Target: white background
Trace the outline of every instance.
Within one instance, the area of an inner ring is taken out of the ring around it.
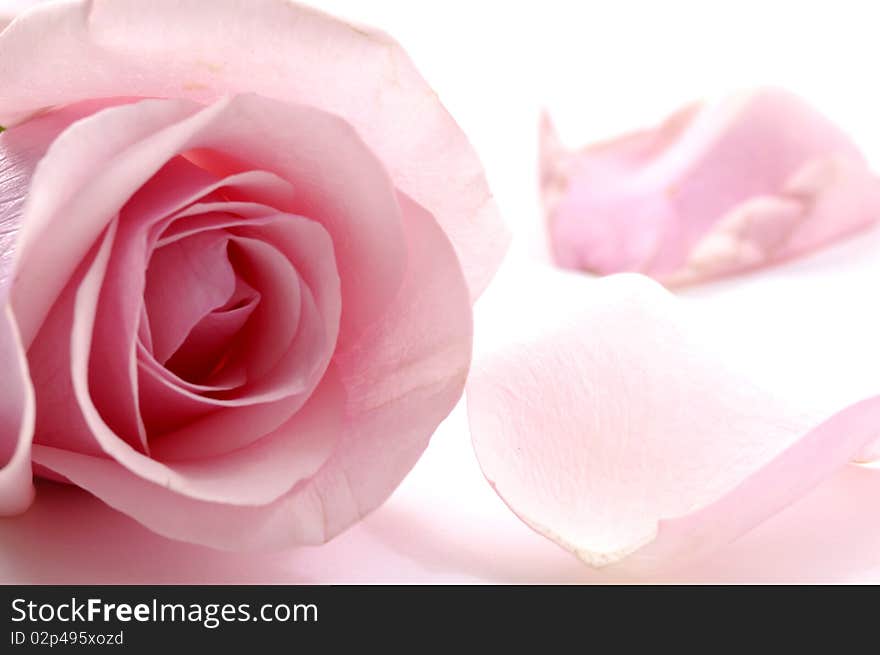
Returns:
[[[478,346],[485,347],[503,327],[504,286],[523,279],[524,261],[542,257],[543,243],[536,174],[537,120],[542,107],[551,113],[564,140],[574,147],[655,122],[692,99],[765,83],[784,85],[812,102],[852,134],[876,168],[880,168],[880,51],[876,10],[872,2],[562,2],[324,0],[313,5],[382,28],[400,41],[478,149],[503,216],[516,237],[503,273],[477,310]],[[533,533],[509,512],[482,478],[471,450],[463,406],[439,430],[421,462],[384,507],[327,546],[257,557],[225,554],[161,539],[83,495],[49,491],[14,530],[0,523],[0,580],[29,582],[581,582],[618,580],[605,573],[592,571],[552,543]],[[718,342],[779,388],[810,402],[819,414],[880,390],[880,316],[875,308],[880,270],[880,233],[873,233],[774,272],[696,290],[687,297],[717,333]],[[880,481],[877,472],[853,467],[719,554],[663,580],[688,581],[880,581]],[[39,512],[65,507],[65,519],[35,542],[26,527],[40,525]]]

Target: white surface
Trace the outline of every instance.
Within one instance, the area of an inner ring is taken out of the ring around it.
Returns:
[[[537,119],[545,106],[572,147],[652,123],[691,99],[760,83],[777,83],[802,94],[849,131],[876,167],[880,167],[880,94],[875,83],[880,51],[875,8],[868,2],[629,2],[541,0],[536,2],[353,0],[326,0],[312,4],[386,30],[403,44],[480,152],[500,207],[516,239],[501,277],[477,310],[478,348],[491,347],[496,330],[504,330],[503,305],[514,281],[522,283],[521,266],[544,253],[536,177]],[[582,582],[615,580],[606,574],[589,570],[554,544],[533,533],[506,508],[483,479],[471,450],[464,407],[459,407],[437,433],[424,457],[385,507],[325,547],[259,557],[218,553],[157,538],[80,494],[45,493],[34,512],[59,504],[69,508],[67,521],[57,525],[34,547],[25,528],[37,525],[37,515],[18,524],[0,524],[0,580],[59,582]],[[819,415],[880,389],[880,303],[876,302],[880,268],[880,230],[826,252],[779,269],[693,290],[686,296],[726,345],[762,378],[798,398],[809,400]],[[880,480],[877,472],[853,467],[714,557],[666,580],[736,582],[839,581],[880,582]],[[131,545],[123,556],[118,544],[127,538]],[[81,530],[83,519],[92,524],[88,535]]]

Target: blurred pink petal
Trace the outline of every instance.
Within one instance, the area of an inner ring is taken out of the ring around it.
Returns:
[[[864,229],[880,218],[880,183],[848,136],[801,100],[781,90],[764,89],[679,111],[659,127],[569,153],[558,142],[548,121],[542,127],[542,184],[553,251],[557,262],[565,267],[604,274],[627,271],[643,272],[669,285],[680,285],[741,272],[797,256]]]
[[[485,287],[508,245],[480,164],[470,144],[398,44],[381,32],[343,22],[287,0],[254,0],[245,11],[237,0],[215,0],[207,14],[202,0],[144,3],[137,0],[84,0],[39,6],[16,22],[0,43],[0,78],[5,81],[0,107],[0,124],[16,123],[40,109],[90,98],[123,96],[185,98],[208,104],[228,95],[249,92],[291,103],[304,103],[345,118],[385,164],[396,186],[433,214],[452,241],[474,297]],[[282,150],[270,135],[265,147]],[[40,57],[33,57],[33,43],[40,43]]]
[[[826,420],[755,385],[695,327],[680,301],[648,279],[634,276],[616,276],[602,280],[581,282],[581,293],[570,295],[571,306],[559,320],[550,320],[521,288],[519,304],[545,319],[544,329],[513,340],[478,360],[468,385],[468,406],[474,445],[484,473],[503,500],[530,526],[595,566],[616,564],[626,572],[653,573],[714,552],[791,504],[853,460],[878,435],[880,397],[860,402]],[[525,321],[515,315],[506,317],[514,326]]]

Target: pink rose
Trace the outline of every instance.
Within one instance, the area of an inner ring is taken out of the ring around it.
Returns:
[[[39,5],[14,21],[0,36],[0,148],[0,347],[0,513],[22,512],[32,500],[31,475],[73,483],[164,536],[230,549],[324,542],[382,502],[415,463],[432,433],[458,400],[468,371],[472,339],[471,302],[488,281],[507,245],[479,163],[469,143],[398,45],[384,34],[348,24],[284,0],[202,2],[182,1],[92,0]]]
[[[733,274],[787,259],[866,228],[880,218],[880,185],[856,147],[838,128],[799,99],[781,90],[765,89],[733,96],[718,102],[684,107],[656,128],[632,134],[573,153],[561,147],[548,121],[544,123],[542,143],[542,185],[552,248],[556,262],[563,267],[605,274],[630,271],[644,273],[672,286]]]

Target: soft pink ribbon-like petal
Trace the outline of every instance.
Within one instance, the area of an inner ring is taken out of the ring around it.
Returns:
[[[541,282],[573,285],[572,305],[560,319],[510,342],[477,363],[468,385],[468,404],[474,445],[483,471],[501,497],[526,523],[595,566],[614,564],[629,570],[652,571],[719,548],[787,506],[851,461],[880,432],[880,399],[873,398],[852,406],[825,421],[753,385],[733,363],[725,361],[701,332],[692,327],[680,301],[648,279],[623,275],[596,281],[575,280],[559,274]],[[521,286],[516,289],[522,311],[547,316]],[[537,284],[531,291],[541,293],[544,284]],[[507,316],[514,325],[523,318]]]
[[[43,107],[65,104],[84,98],[126,96],[188,98],[207,103],[230,94],[251,92],[289,102],[305,103],[340,116],[350,123],[387,166],[396,186],[432,213],[453,242],[474,295],[487,285],[508,244],[479,162],[470,144],[399,46],[384,33],[353,26],[288,0],[258,0],[245,5],[235,0],[214,1],[208,16],[199,0],[145,4],[134,0],[54,3],[24,15],[0,40],[0,79],[4,79],[4,93],[0,105],[0,122],[14,123]],[[31,56],[35,42],[41,43],[41,57]],[[269,137],[267,145],[282,148]],[[133,32],[127,27],[134,23],[139,27]]]
[[[657,128],[569,154],[557,141],[548,122],[543,126],[542,183],[554,254],[560,265],[604,274],[625,271],[643,272],[669,284],[683,284],[740,272],[796,256],[863,229],[880,219],[880,181],[868,171],[865,160],[845,134],[801,100],[781,90],[764,89],[678,112]]]
[[[454,252],[442,230],[424,210],[402,196],[410,268],[395,300],[383,320],[373,325],[351,350],[338,353],[322,387],[335,381],[337,371],[344,390],[344,423],[342,437],[325,463],[313,476],[273,502],[256,507],[237,503],[238,492],[253,497],[264,491],[268,483],[259,484],[256,491],[226,490],[223,503],[197,499],[192,490],[177,486],[193,479],[163,479],[163,485],[145,480],[143,467],[138,476],[112,460],[39,447],[34,455],[39,464],[82,487],[162,535],[224,549],[265,548],[326,541],[384,501],[420,456],[434,430],[459,399],[469,365],[472,330],[469,293]],[[231,422],[215,422],[215,427],[234,431],[241,415],[233,415]],[[296,415],[308,412],[309,404]]]

